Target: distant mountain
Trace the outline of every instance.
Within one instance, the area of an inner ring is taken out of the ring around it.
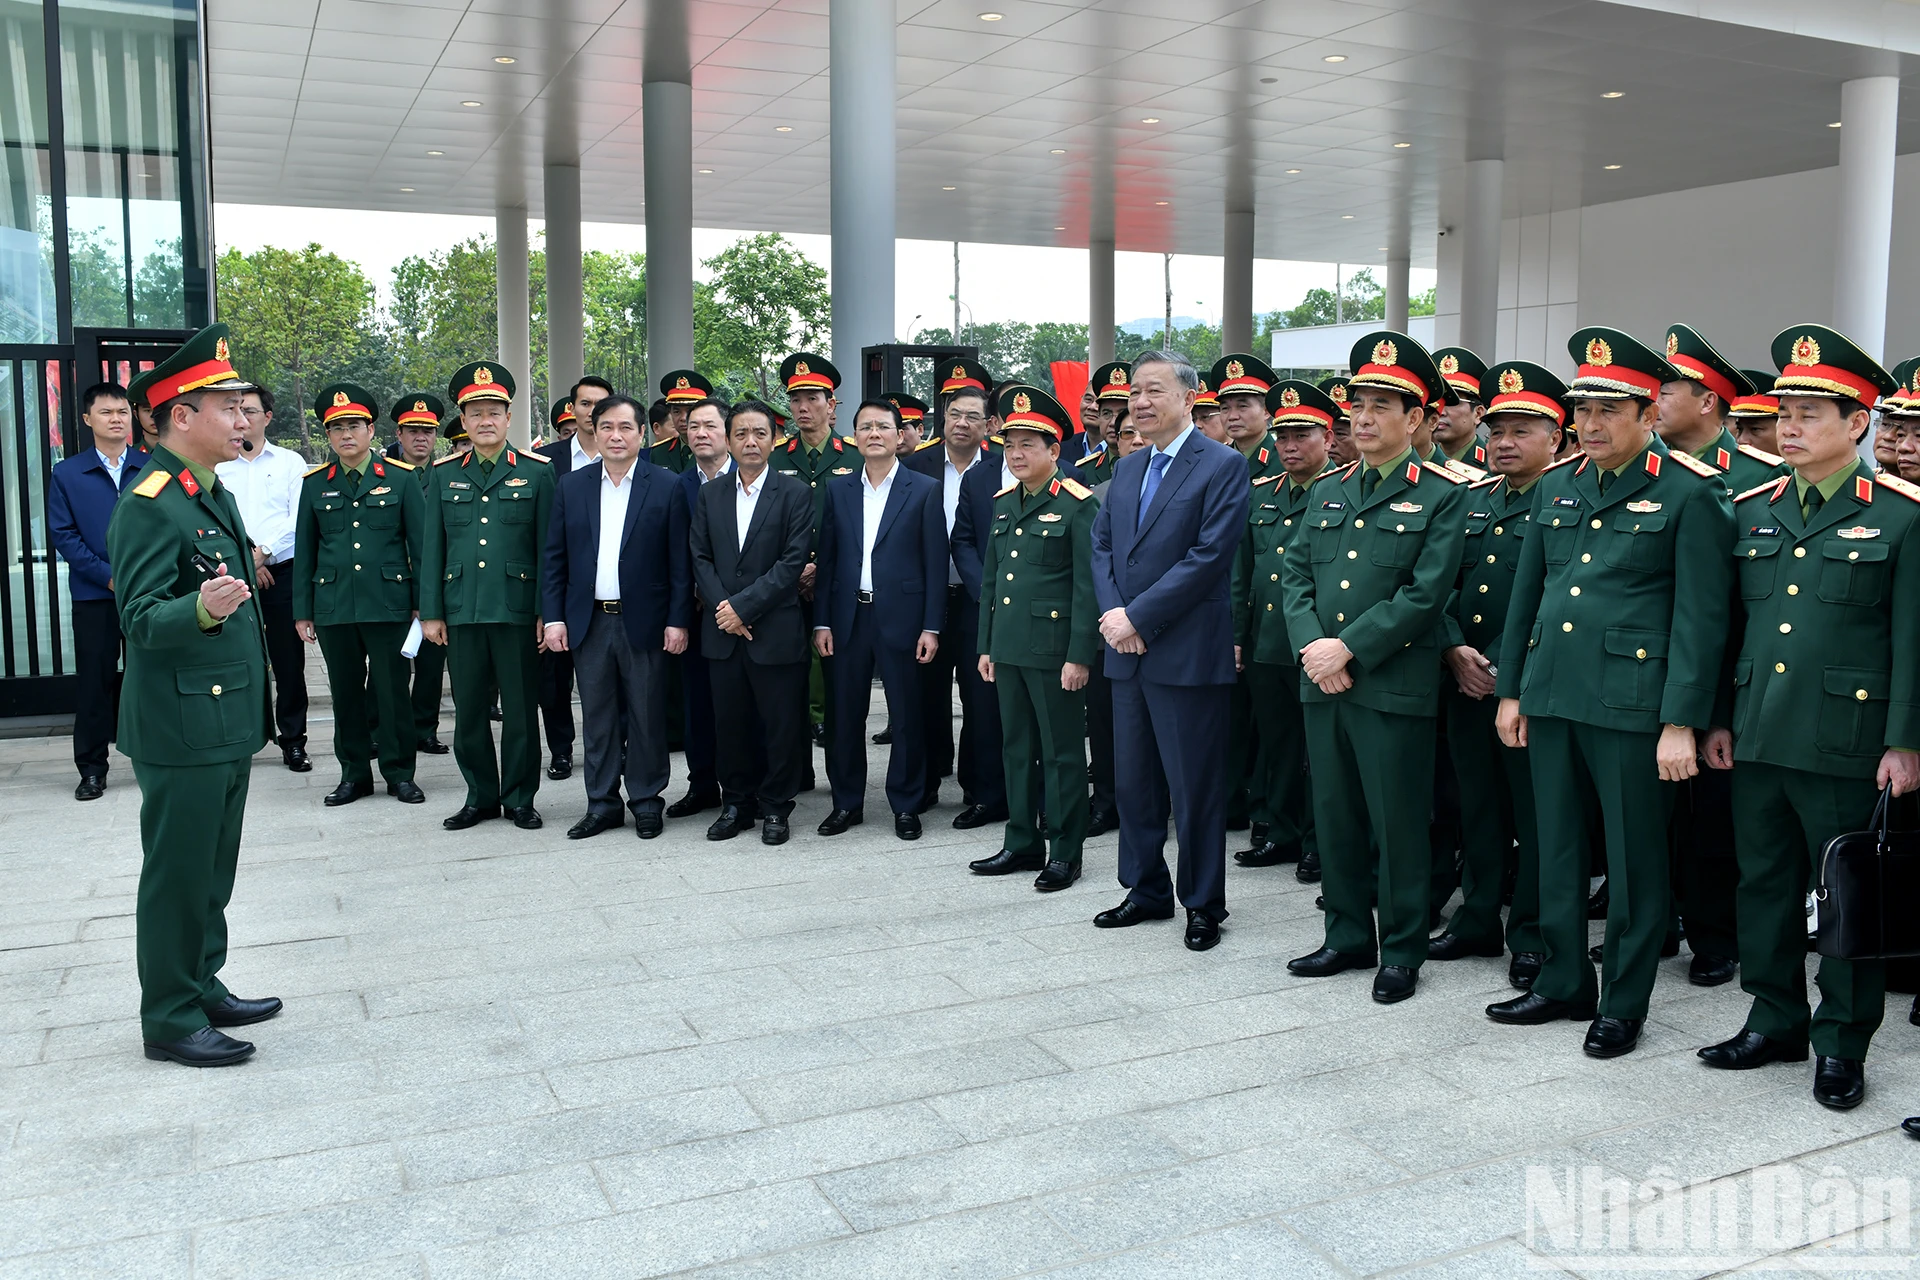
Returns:
[[[1164,333],[1165,327],[1165,316],[1132,320],[1116,326],[1120,329],[1141,336],[1147,336]],[[1205,323],[1201,318],[1176,314],[1173,318],[1173,326],[1176,331]]]

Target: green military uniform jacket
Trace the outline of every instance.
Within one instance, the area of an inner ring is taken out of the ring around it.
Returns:
[[[1504,629],[1520,555],[1529,531],[1534,485],[1525,493],[1516,492],[1503,475],[1469,485],[1465,540],[1459,578],[1442,620],[1446,648],[1468,645],[1497,665],[1500,659]]]
[[[1521,711],[1628,732],[1657,733],[1664,723],[1706,729],[1711,719],[1728,627],[1732,534],[1731,507],[1718,472],[1685,454],[1673,455],[1656,435],[1601,494],[1598,468],[1585,456],[1551,466],[1534,487],[1530,530],[1523,546],[1498,662],[1497,695],[1520,700]]]
[[[1370,496],[1363,496],[1364,460],[1323,476],[1309,490],[1304,538],[1289,547],[1281,573],[1289,641],[1296,654],[1321,638],[1339,637],[1354,655],[1348,667],[1355,685],[1344,693],[1328,696],[1302,674],[1302,702],[1309,703],[1344,699],[1380,712],[1431,717],[1437,715],[1441,667],[1438,650],[1439,619],[1458,571],[1465,526],[1466,490],[1464,482],[1441,466],[1417,463],[1411,450],[1387,467]]]
[[[683,433],[671,441],[656,443],[648,448],[648,461],[679,475],[693,464],[693,456]]]
[[[1841,490],[1804,522],[1796,483],[1785,477],[1740,495],[1735,504],[1733,558],[1738,585],[1735,609],[1731,723],[1737,759],[1839,777],[1873,779],[1886,748],[1920,749],[1920,665],[1920,488],[1858,462]]]
[[[829,434],[818,451],[808,448],[798,431],[782,445],[777,442],[768,464],[774,469],[794,474],[811,486],[813,505],[812,552],[817,553],[821,523],[824,515],[828,483],[834,476],[849,474],[860,464],[860,454],[838,433]]]
[[[1720,436],[1702,451],[1693,456],[1724,474],[1724,482],[1731,494],[1738,494],[1788,474],[1790,469],[1782,458],[1739,443],[1724,426]]]
[[[539,620],[545,543],[555,481],[550,464],[542,455],[518,452],[510,447],[502,450],[488,474],[477,449],[442,459],[431,468],[429,510],[426,519],[420,587],[420,616],[454,625],[482,623],[532,623]]]
[[[255,588],[253,557],[237,504],[223,486],[217,492],[197,481],[182,458],[158,444],[135,484],[115,506],[107,537],[118,616],[127,641],[126,672],[118,719],[117,744],[131,759],[146,764],[175,766],[231,762],[251,756],[266,743],[272,722],[264,630],[255,596],[217,626],[202,629],[198,610],[199,588],[205,575],[191,562],[196,553]]]
[[[372,455],[359,479],[336,459],[310,470],[304,478],[296,515],[296,539],[292,606],[295,617],[323,626],[361,623],[410,622],[419,605],[419,569],[423,560],[425,501],[412,464]]]
[[[1079,459],[1075,464],[1088,484],[1098,484],[1112,477],[1117,451],[1112,445],[1105,448],[1092,450]]]
[[[1236,645],[1242,649],[1243,662],[1276,665],[1298,665],[1299,658],[1287,631],[1282,572],[1289,546],[1298,541],[1303,530],[1312,485],[1298,486],[1284,473],[1254,480],[1248,524],[1235,562],[1232,583]]]
[[[1033,496],[1018,482],[996,493],[994,523],[984,549],[978,651],[1009,666],[1056,668],[1067,662],[1091,667],[1103,652],[1091,557],[1091,529],[1100,504],[1088,488],[1057,475]]]
[[[1276,436],[1269,431],[1252,454],[1245,455],[1249,472],[1249,479],[1253,481],[1284,475],[1284,468],[1281,463]]]

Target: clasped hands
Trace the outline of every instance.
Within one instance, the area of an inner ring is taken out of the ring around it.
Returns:
[[[1353,677],[1347,669],[1353,655],[1343,641],[1335,637],[1324,637],[1310,643],[1301,652],[1302,666],[1308,679],[1328,695],[1343,693],[1353,687]]]
[[[1101,616],[1099,627],[1102,637],[1108,645],[1120,653],[1142,655],[1147,651],[1146,643],[1135,628],[1122,607],[1109,610]]]

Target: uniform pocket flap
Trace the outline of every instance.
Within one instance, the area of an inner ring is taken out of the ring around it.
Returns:
[[[398,565],[384,565],[381,571],[383,579],[394,581],[405,581],[409,575],[407,567]]]
[[[1607,628],[1603,642],[1607,654],[1640,660],[1663,659],[1668,655],[1669,635],[1665,632],[1626,628]]]
[[[1065,602],[1058,601],[1036,600],[1031,603],[1030,611],[1032,616],[1042,618],[1057,619],[1070,610]]]
[[[1736,559],[1750,559],[1767,557],[1775,555],[1780,551],[1781,541],[1775,538],[1753,540],[1742,540],[1735,543],[1734,554]]]
[[[473,502],[475,496],[471,490],[442,489],[440,496],[441,502],[456,504]]]
[[[1753,664],[1752,659],[1743,658],[1737,660],[1734,665],[1733,678],[1733,684],[1737,687],[1746,685],[1750,682]]]
[[[1823,674],[1823,689],[1826,694],[1848,698],[1862,702],[1887,700],[1890,690],[1890,673],[1880,670],[1836,667],[1828,667]]]
[[[1623,510],[1615,515],[1611,528],[1616,532],[1639,533],[1655,532],[1665,528],[1669,518],[1666,513],[1637,513]]]
[[[462,568],[461,564],[450,564],[445,567],[444,579],[450,581],[460,577]]]
[[[1836,540],[1827,542],[1823,547],[1822,554],[1824,559],[1848,562],[1879,562],[1887,559],[1890,547],[1886,542],[1865,540],[1856,541]]]
[[[218,696],[247,688],[251,679],[245,663],[225,663],[176,668],[176,690],[181,694],[190,695]]]
[[[505,569],[506,573],[509,577],[525,580],[531,579],[533,575],[533,567],[528,565],[508,562]]]
[[[1394,512],[1390,510],[1380,514],[1376,517],[1379,527],[1388,532],[1403,533],[1413,533],[1423,531],[1427,528],[1429,518],[1426,512],[1412,513]]]
[[[1276,523],[1280,517],[1279,508],[1270,506],[1256,509],[1249,515],[1249,523],[1256,526],[1266,526]]]
[[[312,581],[316,584],[325,584],[333,582],[337,576],[337,570],[331,567],[316,568],[312,576]]]

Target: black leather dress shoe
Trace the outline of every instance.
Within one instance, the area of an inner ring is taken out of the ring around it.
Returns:
[[[1499,940],[1485,943],[1474,943],[1452,932],[1444,932],[1428,940],[1427,955],[1428,960],[1447,961],[1471,957],[1493,958],[1503,955],[1505,948]]]
[[[571,840],[591,838],[608,830],[617,828],[623,825],[623,815],[618,812],[589,811],[585,816],[568,829],[567,838]]]
[[[535,830],[543,827],[543,820],[537,809],[530,805],[510,809],[506,811],[516,827],[525,830]]]
[[[1233,856],[1235,864],[1246,867],[1264,867],[1300,861],[1301,851],[1297,845],[1284,845],[1269,841],[1246,850],[1236,852]]]
[[[778,845],[786,843],[790,836],[789,819],[780,815],[770,815],[765,818],[761,830],[763,845]]]
[[[911,813],[896,813],[893,818],[897,837],[904,840],[917,840],[922,835],[922,825],[918,815]]]
[[[1716,987],[1731,981],[1737,971],[1737,961],[1729,958],[1695,953],[1689,964],[1689,982],[1693,985],[1703,987]]]
[[[1485,1010],[1487,1016],[1495,1021],[1511,1025],[1541,1025],[1562,1020],[1588,1020],[1594,1016],[1595,1006],[1553,999],[1529,990],[1526,995],[1487,1006]]]
[[[1303,853],[1296,867],[1296,879],[1302,883],[1318,883],[1322,878],[1320,854],[1317,850]]]
[[[1086,837],[1090,838],[1116,830],[1118,826],[1117,812],[1110,809],[1092,809]]]
[[[406,804],[423,804],[426,799],[424,793],[414,781],[409,779],[385,785],[387,794]]]
[[[1902,1121],[1902,1128],[1909,1136],[1920,1139],[1920,1117],[1908,1117]]]
[[[1372,998],[1376,1003],[1389,1004],[1400,1002],[1414,995],[1417,985],[1417,970],[1407,966],[1385,965],[1380,968],[1375,977],[1372,988]]]
[[[1189,910],[1184,939],[1184,944],[1189,951],[1208,951],[1219,943],[1221,935],[1219,922],[1197,911]]]
[[[278,998],[272,997],[250,1000],[234,996],[230,993],[220,1004],[204,1010],[209,1021],[214,1027],[234,1027],[262,1022],[275,1016],[283,1009],[283,1002]]]
[[[1805,1062],[1809,1054],[1807,1043],[1792,1044],[1768,1037],[1758,1032],[1744,1030],[1726,1041],[1699,1049],[1696,1054],[1707,1066],[1729,1070],[1743,1070],[1756,1068],[1774,1062]]]
[[[104,775],[84,775],[76,786],[73,797],[79,801],[88,801],[100,798],[104,792],[106,783]]]
[[[1821,1055],[1817,1057],[1813,1092],[1815,1100],[1823,1106],[1835,1110],[1849,1110],[1860,1104],[1865,1095],[1864,1064],[1859,1060]]]
[[[1287,961],[1287,970],[1297,976],[1316,977],[1330,977],[1349,970],[1370,969],[1377,966],[1377,958],[1373,956],[1341,952],[1330,948],[1323,947],[1312,953]]]
[[[690,790],[686,796],[665,808],[666,817],[676,819],[694,815],[721,806],[722,800],[717,792],[695,792]]]
[[[864,820],[863,810],[858,808],[850,810],[835,808],[829,814],[818,826],[817,833],[823,836],[836,836],[843,833],[853,826],[862,824]]]
[[[546,776],[552,780],[564,780],[571,776],[573,768],[573,762],[570,754],[555,754],[546,770]]]
[[[433,755],[444,755],[449,753],[451,747],[440,741],[436,735],[418,743],[416,749],[418,753]]]
[[[195,1067],[221,1067],[241,1062],[253,1054],[255,1047],[252,1043],[230,1038],[209,1025],[184,1038],[168,1042],[146,1042],[144,1047],[145,1057],[151,1060],[172,1062]]]
[[[1512,957],[1509,967],[1509,984],[1518,990],[1529,990],[1538,976],[1543,966],[1545,957],[1543,953],[1517,952]]]
[[[722,841],[732,839],[745,830],[751,829],[754,824],[749,812],[739,804],[723,804],[720,814],[707,830],[706,838],[711,841]],[[770,818],[769,822],[776,821]]]
[[[1638,1018],[1627,1019],[1601,1016],[1595,1018],[1589,1028],[1583,1043],[1583,1052],[1588,1056],[1601,1059],[1608,1059],[1621,1056],[1632,1051],[1637,1045],[1644,1019]]]
[[[465,805],[454,814],[443,820],[443,827],[449,830],[460,830],[470,828],[485,820],[495,819],[501,816],[501,807],[497,804],[480,807]]]
[[[1117,906],[1096,914],[1093,920],[1095,927],[1106,929],[1131,927],[1152,921],[1161,921],[1173,918],[1174,912],[1171,906],[1161,909],[1147,908],[1129,897]]]
[[[1078,862],[1071,863],[1055,860],[1047,863],[1034,882],[1034,888],[1041,892],[1055,892],[1069,887],[1080,878],[1081,867]]]
[[[1610,893],[1607,881],[1603,880],[1599,886],[1588,899],[1587,908],[1587,920],[1606,920],[1610,905]]]
[[[890,745],[893,740],[891,724],[871,736],[871,742],[878,745]]]
[[[283,759],[286,766],[290,771],[302,773],[311,771],[313,767],[312,762],[303,744],[294,744],[283,747]]]
[[[1249,842],[1254,849],[1270,842],[1270,834],[1271,824],[1267,821],[1253,821],[1249,829]]]
[[[662,834],[664,827],[664,818],[662,808],[650,806],[633,812],[637,838],[644,840],[656,839]]]
[[[1590,962],[1597,965],[1603,963],[1604,948],[1603,944],[1598,944],[1591,946],[1588,950],[1588,957]]]
[[[1008,814],[1004,808],[996,811],[980,804],[970,804],[954,817],[952,825],[955,829],[966,830],[974,829],[999,822],[1006,822]]]
[[[1014,854],[1003,848],[989,857],[972,861],[968,865],[971,874],[985,876],[996,876],[1040,870],[1046,865],[1044,856],[1040,853]]]
[[[330,807],[337,807],[352,803],[358,799],[371,796],[374,792],[371,780],[362,781],[343,781],[323,798],[323,804]]]
[[[810,733],[812,742],[814,746],[822,748],[826,747],[826,729],[823,723],[812,725]]]

